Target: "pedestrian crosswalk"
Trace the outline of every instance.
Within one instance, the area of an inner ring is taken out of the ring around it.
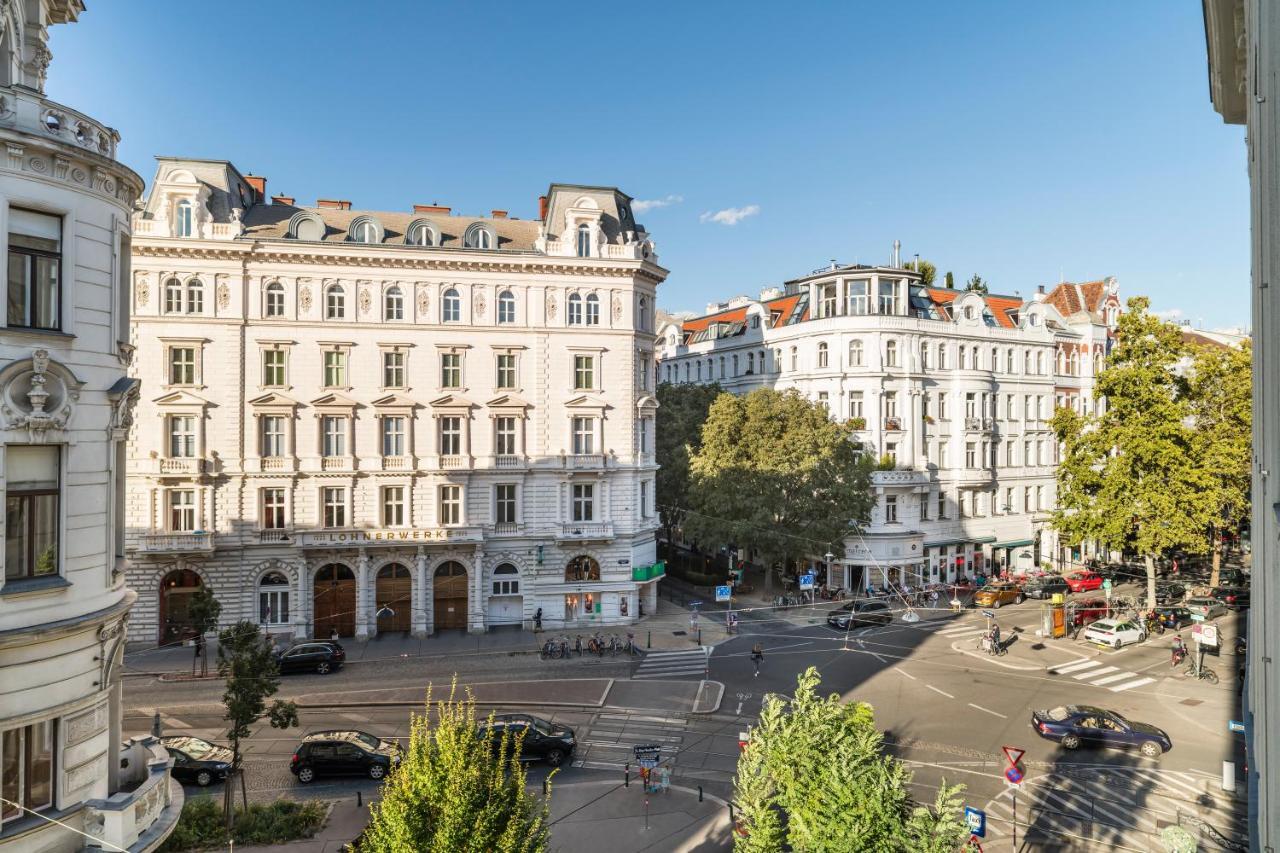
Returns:
[[[956,625],[949,623],[940,623],[940,627],[931,629],[935,634],[953,639],[957,639],[968,636],[976,636],[987,630],[983,627],[972,623]]]
[[[695,676],[700,678],[704,677],[707,669],[708,659],[707,652],[700,647],[695,649],[649,653],[639,665],[633,677],[639,679],[653,679],[676,678]]]
[[[1156,678],[1129,671],[1121,671],[1118,667],[1104,665],[1103,661],[1095,659],[1081,659],[1070,663],[1049,667],[1047,671],[1051,675],[1069,676],[1073,680],[1099,687],[1103,687],[1113,692],[1121,692],[1138,688],[1155,682]]]

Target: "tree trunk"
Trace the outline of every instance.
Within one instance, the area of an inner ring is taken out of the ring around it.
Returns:
[[[1150,610],[1154,609],[1156,605],[1156,574],[1155,563],[1153,555],[1147,554],[1144,558],[1146,570],[1147,588],[1147,609]]]
[[[247,794],[244,770],[241,768],[238,774],[242,796],[242,803],[244,811],[247,813],[248,809]]]
[[[1219,529],[1216,525],[1213,529],[1212,542],[1212,566],[1210,580],[1210,586],[1214,588],[1218,587],[1220,583],[1221,555],[1222,547],[1222,537]]]
[[[233,827],[233,792],[234,770],[229,772],[228,777],[224,785],[224,816],[225,824],[228,836],[230,837]]]

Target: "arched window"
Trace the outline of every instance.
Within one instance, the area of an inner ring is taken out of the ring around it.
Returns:
[[[402,290],[397,286],[391,286],[386,292],[384,296],[384,319],[389,321],[403,319],[404,303]]]
[[[739,358],[736,353],[732,355],[732,376],[735,377],[738,375],[739,369]]]
[[[461,297],[456,289],[451,288],[445,291],[442,301],[442,322],[449,323],[461,321]]]
[[[1080,374],[1080,362],[1079,353],[1074,350],[1071,354],[1069,362],[1069,374],[1077,376]]]
[[[436,245],[436,240],[434,231],[430,225],[424,222],[420,222],[412,225],[409,230],[406,241],[407,244],[419,246],[432,246]]]
[[[779,348],[774,350],[774,359],[773,363],[774,371],[780,373],[783,367],[783,351]]]
[[[818,368],[824,368],[828,367],[828,359],[829,355],[827,343],[823,342],[818,344]]]
[[[354,242],[365,243],[378,243],[378,229],[375,223],[368,221],[364,221],[357,224],[353,230],[351,235]]]
[[[265,294],[264,317],[282,317],[284,313],[285,293],[283,284],[277,281],[268,284]]]
[[[698,361],[696,364],[696,378],[699,383],[702,379],[702,362]]]
[[[578,226],[577,233],[577,257],[591,257],[591,238],[590,227],[585,223]]]
[[[187,298],[186,313],[203,313],[203,283],[198,279],[194,278],[189,280],[186,287],[187,291]]]
[[[990,354],[990,369],[993,373],[999,371],[999,349],[993,348]]]
[[[271,626],[288,624],[290,619],[289,602],[289,583],[286,577],[278,572],[268,572],[258,581],[258,612],[260,624]]]
[[[600,321],[600,303],[597,294],[589,294],[586,299],[586,325],[599,325]]]
[[[1065,374],[1067,371],[1067,358],[1064,350],[1061,349],[1057,350],[1056,367],[1057,374]]]
[[[690,379],[690,374],[689,363],[685,362],[683,366],[684,377],[684,381],[687,383]]]
[[[493,568],[492,595],[516,595],[520,594],[518,569],[510,563],[503,563]]]
[[[475,223],[467,231],[464,238],[465,247],[486,250],[493,248],[493,236],[488,226],[480,223]]]
[[[296,214],[291,221],[290,225],[294,239],[308,241],[321,241],[324,236],[326,227],[318,215],[308,212]]]
[[[598,562],[588,555],[580,555],[571,559],[566,566],[565,577],[566,582],[595,581],[600,581],[600,568]]]
[[[325,293],[325,315],[327,319],[341,319],[345,317],[345,294],[341,285],[335,284],[329,286]]]
[[[516,322],[516,301],[513,293],[508,290],[503,290],[498,297],[497,320],[499,324],[511,324]]]
[[[726,365],[724,356],[719,356],[719,377],[723,380],[726,376]]]
[[[893,340],[889,340],[886,344],[885,355],[885,362],[887,367],[894,367],[898,366],[898,351],[897,342]]]
[[[1006,363],[1005,372],[1011,375],[1016,372],[1015,352],[1013,348],[1008,348],[1006,351]]]
[[[755,371],[754,370],[754,352],[749,352],[747,356],[747,369],[746,371],[747,375],[753,375]]]
[[[929,370],[930,360],[929,356],[930,350],[930,344],[926,341],[921,343],[920,360],[920,370]]]
[[[580,295],[575,293],[570,296],[568,302],[568,310],[567,321],[569,325],[581,325],[583,321],[583,314],[582,299]]]
[[[648,331],[650,327],[649,324],[648,305],[646,297],[641,296],[638,301],[639,314],[638,321],[638,327],[643,331]]]
[[[190,237],[193,233],[193,209],[190,201],[185,199],[177,203],[175,215],[175,230],[176,236],[183,237]]]
[[[175,278],[169,278],[165,284],[165,313],[181,313],[183,304],[183,288],[181,282]]]

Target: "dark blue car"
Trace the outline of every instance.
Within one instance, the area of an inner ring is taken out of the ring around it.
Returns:
[[[1041,737],[1059,742],[1064,749],[1072,750],[1085,746],[1137,749],[1146,757],[1157,758],[1173,746],[1166,732],[1152,725],[1127,720],[1118,713],[1091,706],[1070,705],[1032,712],[1032,726]]]

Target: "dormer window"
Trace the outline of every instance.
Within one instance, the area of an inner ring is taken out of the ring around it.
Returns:
[[[461,297],[456,289],[450,288],[444,293],[442,301],[442,322],[449,323],[456,323],[461,321]]]
[[[577,257],[591,257],[591,235],[589,225],[584,223],[578,226],[577,233]]]
[[[295,239],[305,241],[322,241],[326,230],[325,224],[317,214],[303,211],[296,214],[291,218],[289,225],[289,234]]]
[[[371,219],[364,218],[358,220],[352,224],[349,234],[350,240],[354,242],[369,244],[376,244],[381,242],[382,235],[380,226]]]
[[[414,222],[407,231],[405,243],[411,245],[427,247],[438,245],[438,240],[434,229],[429,223],[423,222]]]
[[[190,237],[193,233],[193,210],[191,202],[185,199],[177,203],[175,214],[175,234],[179,237]]]
[[[345,316],[345,294],[341,285],[335,284],[329,286],[325,292],[325,313],[326,319],[343,319]]]
[[[486,250],[493,249],[496,241],[491,226],[484,223],[474,223],[467,230],[464,237],[464,245],[468,248]]]
[[[966,320],[971,320],[975,319],[975,308],[971,305],[966,305],[963,310],[963,315]]]

